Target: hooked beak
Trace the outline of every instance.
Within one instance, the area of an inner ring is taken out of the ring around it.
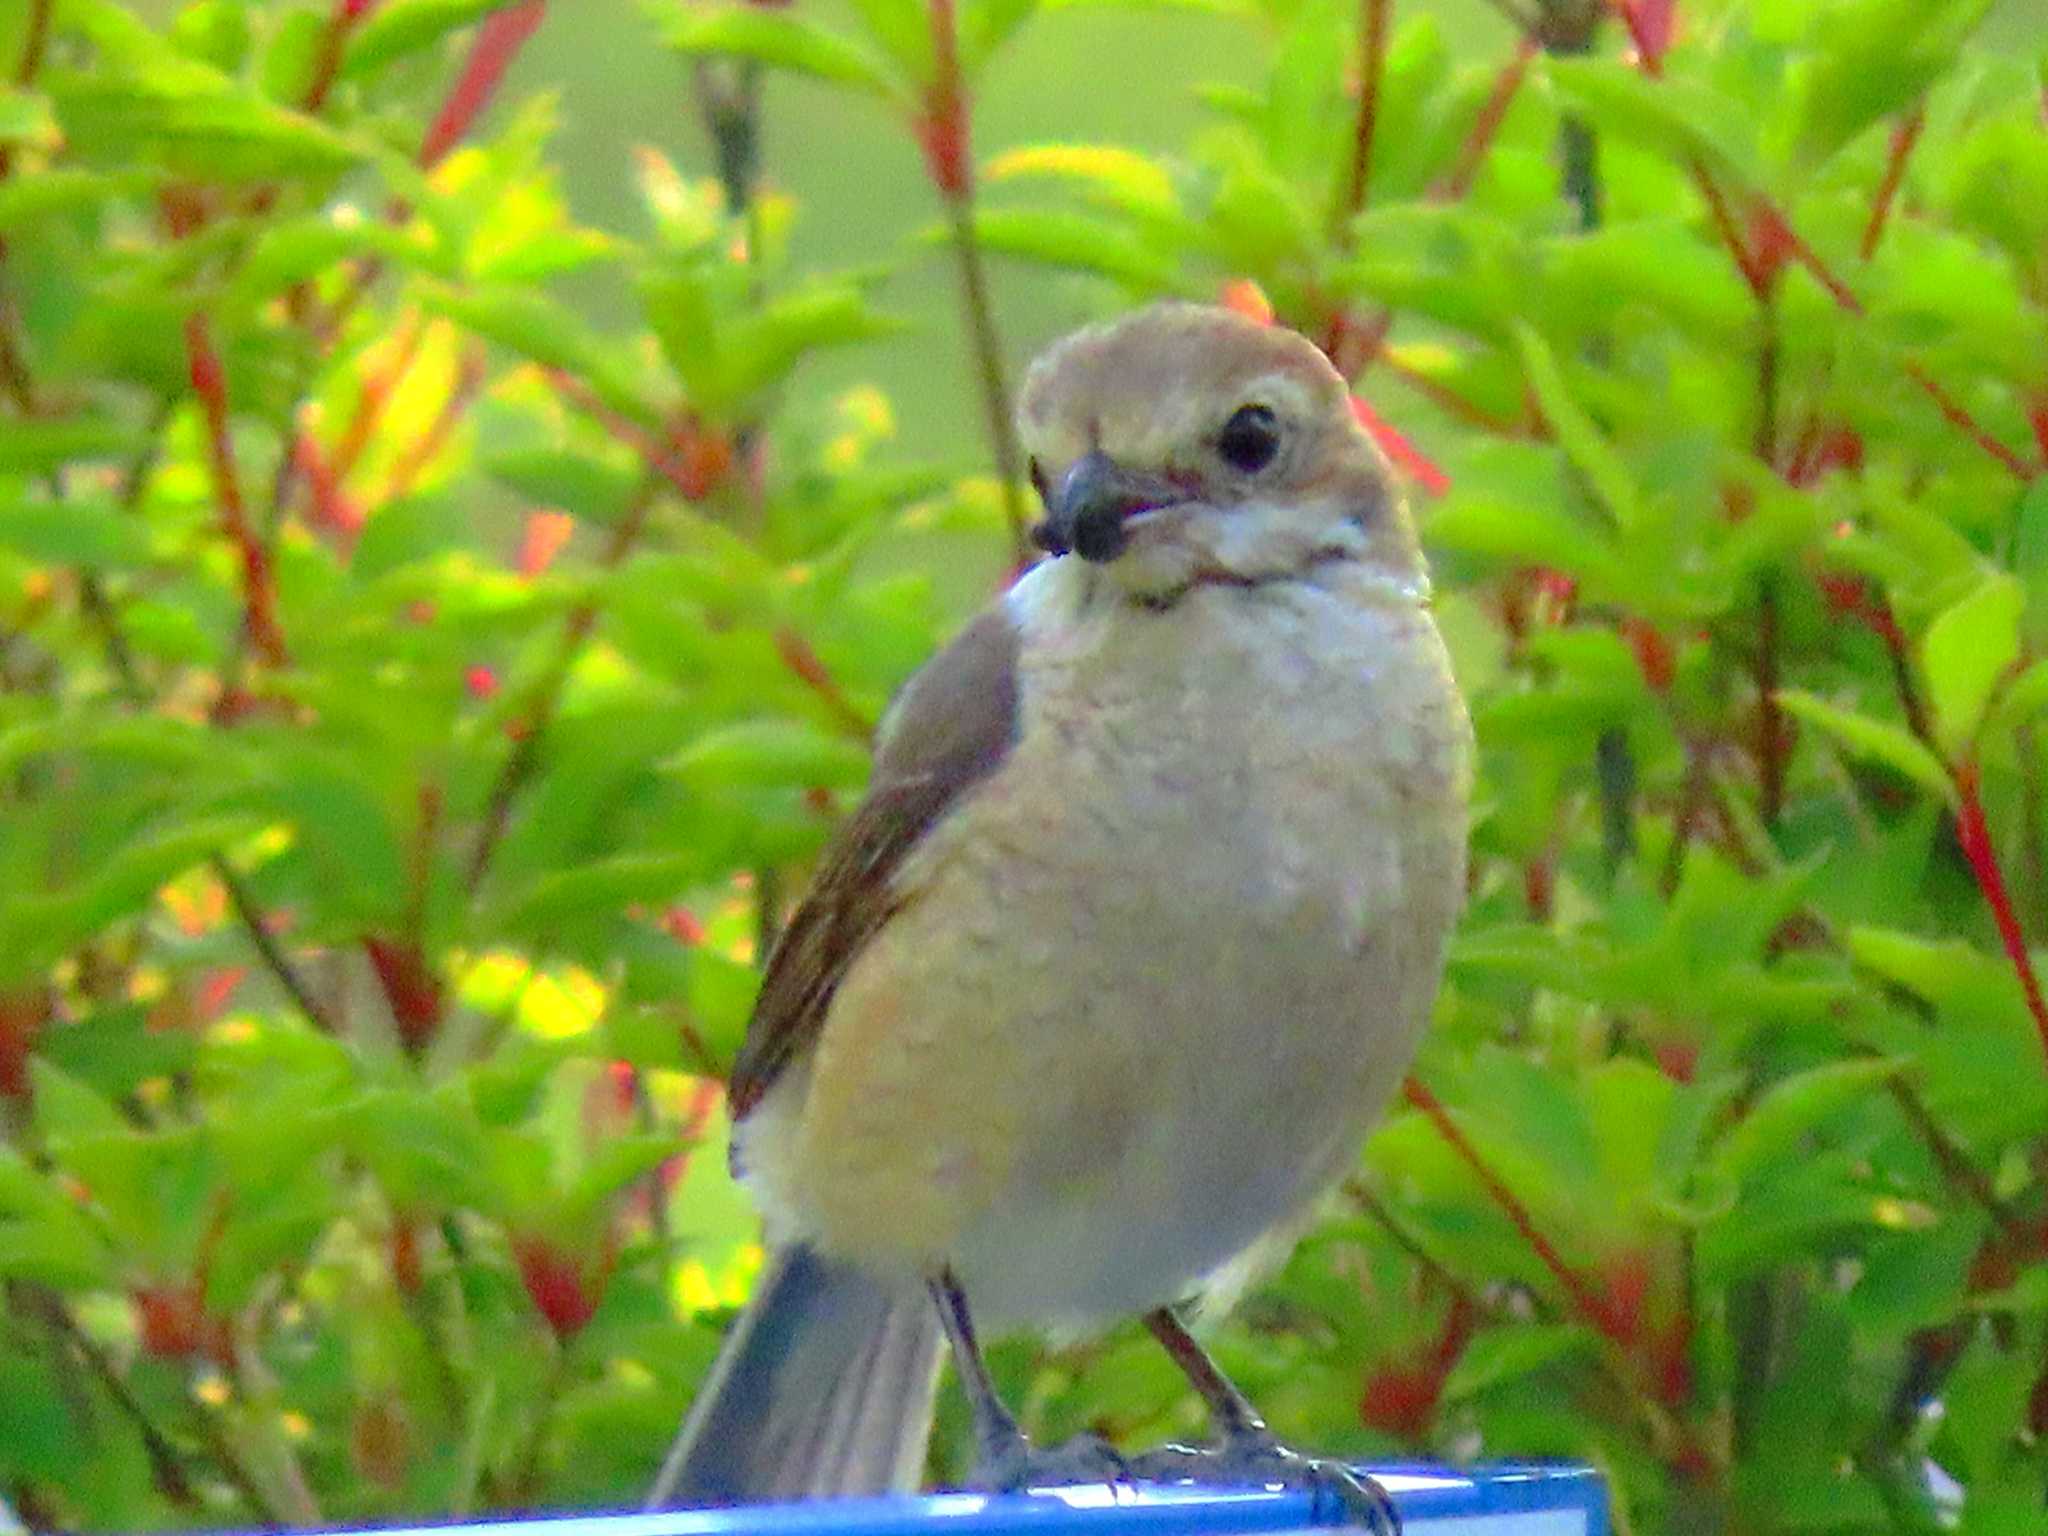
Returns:
[[[1047,517],[1032,530],[1035,543],[1052,554],[1063,554],[1071,550],[1092,563],[1107,563],[1122,554],[1129,540],[1127,521],[1140,513],[1166,506],[1183,499],[1182,494],[1166,480],[1126,469],[1098,449],[1081,457],[1069,468],[1047,499]]]

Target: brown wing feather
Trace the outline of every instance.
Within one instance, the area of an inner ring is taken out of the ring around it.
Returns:
[[[1002,762],[1015,735],[1018,636],[1000,605],[983,613],[910,680],[885,727],[868,796],[831,842],[808,894],[770,955],[761,990],[731,1077],[728,1099],[736,1121],[753,1108],[787,1065],[816,1041],[834,993],[854,960],[898,907],[893,878],[907,855],[956,802]]]

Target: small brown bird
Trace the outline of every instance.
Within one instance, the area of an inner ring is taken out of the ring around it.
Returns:
[[[1046,515],[1036,534],[1049,554],[910,681],[883,726],[870,794],[841,832],[775,951],[731,1085],[736,1167],[759,1199],[777,1255],[685,1425],[654,1498],[661,1505],[868,1492],[913,1485],[923,1462],[942,1334],[974,1411],[978,1486],[1010,1489],[1130,1475],[1316,1486],[1370,1519],[1389,1515],[1383,1494],[1345,1469],[1286,1451],[1188,1333],[1176,1309],[1283,1255],[1405,1071],[1430,1012],[1464,878],[1469,725],[1430,611],[1425,563],[1385,462],[1351,416],[1345,383],[1311,344],[1222,310],[1170,303],[1066,338],[1031,370],[1019,417]],[[976,1328],[1087,1329],[1139,1314],[1210,1405],[1218,1443],[1125,1459],[1093,1437],[1045,1451],[1029,1445],[989,1383]]]

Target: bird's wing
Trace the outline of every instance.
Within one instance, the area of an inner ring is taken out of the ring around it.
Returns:
[[[982,614],[910,680],[885,722],[869,793],[829,846],[808,894],[770,954],[761,990],[731,1077],[728,1099],[736,1121],[756,1105],[784,1068],[819,1037],[833,994],[853,962],[900,904],[893,878],[907,856],[956,802],[1002,763],[1016,730],[1018,634],[1000,603]]]

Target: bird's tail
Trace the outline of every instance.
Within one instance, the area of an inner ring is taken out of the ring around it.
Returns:
[[[776,1252],[701,1389],[647,1499],[649,1510],[914,1490],[924,1465],[942,1344],[933,1308],[920,1290],[891,1290],[800,1245]]]

